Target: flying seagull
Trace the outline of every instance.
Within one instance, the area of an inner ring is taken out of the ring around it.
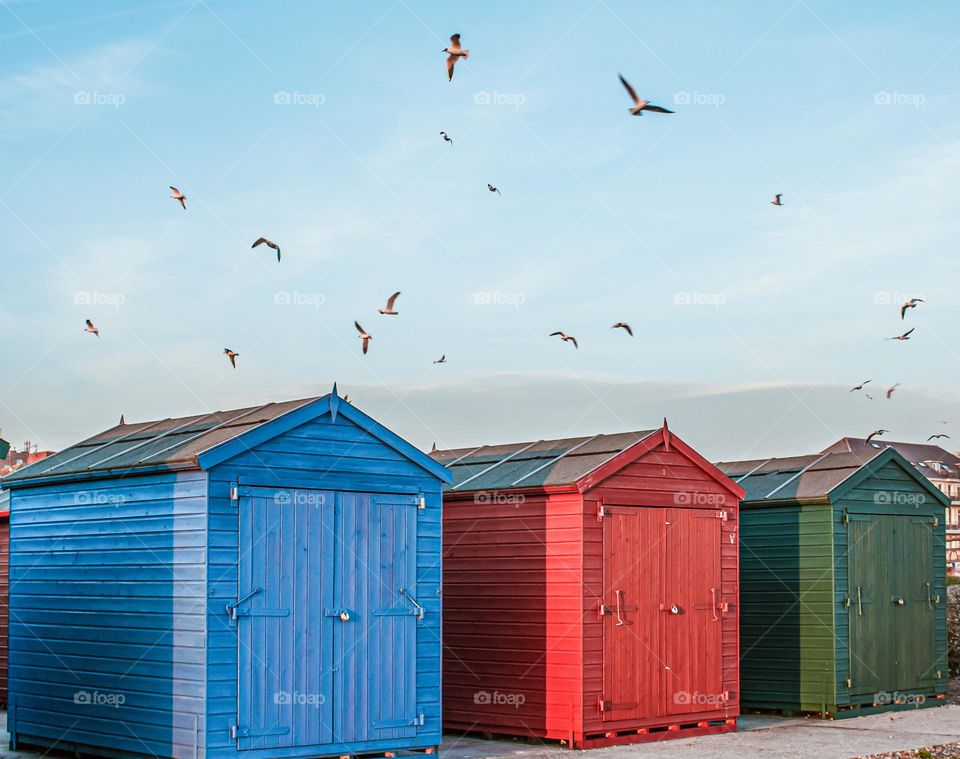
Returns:
[[[364,355],[368,352],[369,343],[372,339],[372,335],[368,334],[356,320],[354,323],[359,334],[359,338],[362,342],[362,351]]]
[[[890,399],[895,390],[899,387],[900,383],[897,383],[887,389],[886,394],[886,399]]]
[[[228,358],[230,362],[234,369],[236,369],[236,358],[240,354],[236,352],[229,348],[224,348],[223,352]]]
[[[497,187],[496,187],[489,183],[487,183],[488,190],[491,192],[495,192],[498,194],[502,195]]]
[[[443,140],[447,142],[452,146],[453,142],[452,138],[449,137],[445,131],[440,131],[440,136],[442,136]]]
[[[774,200],[770,201],[772,205],[779,206],[783,206],[782,199],[782,193],[779,193],[774,196]]]
[[[901,306],[901,319],[904,319],[906,311],[909,309],[915,308],[918,304],[924,302],[923,299],[916,298],[912,298]]]
[[[873,380],[869,379],[865,381],[864,381],[858,385],[854,386],[850,391],[851,393],[857,391],[862,390],[866,384],[870,383]]]
[[[434,364],[438,364],[447,363],[447,359],[444,353],[438,360],[433,361]]]
[[[674,112],[653,104],[648,100],[639,98],[632,86],[625,80],[622,74],[618,74],[620,80],[623,85],[635,103],[634,107],[629,110],[634,116],[640,116],[644,110],[659,113],[669,114]]]
[[[85,331],[93,334],[99,337],[99,329],[94,325],[90,319],[86,319],[85,325]]]
[[[389,297],[384,308],[378,309],[378,312],[383,315],[398,315],[398,311],[394,310],[395,302],[400,295],[400,291],[397,291]]]
[[[612,325],[611,329],[620,328],[624,329],[632,338],[633,332],[629,324],[624,322],[618,322]]]
[[[451,44],[441,52],[449,53],[446,63],[448,76],[448,81],[452,81],[455,65],[459,57],[468,58],[470,51],[461,49],[460,38],[461,34],[457,33],[452,35],[450,39]]]
[[[912,328],[901,335],[892,337],[885,339],[892,340],[898,340],[902,341],[911,339],[910,337],[911,333],[916,329]]]
[[[574,347],[578,349],[578,344],[575,337],[567,335],[561,331],[557,331],[549,334],[549,336],[560,336],[563,341],[569,341],[573,343]]]
[[[255,248],[260,245],[264,243],[268,247],[276,251],[278,263],[281,259],[281,250],[279,246],[275,243],[263,237],[259,237],[251,247],[251,248]]]
[[[936,439],[945,438],[950,439],[950,435],[943,433],[939,434],[935,434],[928,437],[927,442],[929,442],[932,440]]]
[[[170,186],[171,192],[172,190],[170,197],[180,202],[184,210],[186,210],[185,201],[186,196],[182,193],[174,186]]]
[[[870,400],[873,400],[873,397],[868,393],[864,393],[865,397]]]
[[[874,431],[869,434],[865,441],[865,446],[871,442],[874,437],[881,436],[889,432],[889,430],[879,429]]]

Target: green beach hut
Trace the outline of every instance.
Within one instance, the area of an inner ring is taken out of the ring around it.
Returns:
[[[940,705],[947,687],[945,562],[945,510],[950,501],[895,450],[870,448],[863,451],[719,463],[718,468],[746,489],[740,524],[741,705],[745,709],[816,713],[824,717],[854,716],[874,711]]]

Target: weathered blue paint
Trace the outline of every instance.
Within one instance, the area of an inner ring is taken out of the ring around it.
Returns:
[[[442,481],[450,481],[446,470],[350,405],[327,396],[252,427],[197,454],[192,470],[178,459],[175,471],[146,470],[65,473],[11,481],[11,657],[9,726],[13,745],[53,746],[107,756],[210,757],[286,757],[329,756],[436,746],[440,741],[440,518]]]

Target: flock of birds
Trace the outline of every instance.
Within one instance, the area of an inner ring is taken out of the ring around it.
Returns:
[[[630,113],[635,116],[642,116],[644,112],[663,114],[675,113],[639,96],[634,88],[622,75],[618,74],[621,83],[633,102]],[[461,34],[452,34],[449,46],[441,51],[447,54],[446,65],[448,81],[452,81],[457,61],[470,57],[470,51],[461,47]],[[353,321],[361,343],[362,354],[368,354],[373,335],[360,324],[358,320]],[[402,292],[398,291],[390,295],[384,307],[378,309],[379,315],[396,317],[399,313],[395,305]],[[265,237],[259,237],[252,245],[253,250],[262,245],[276,252],[277,262],[281,262],[281,249],[277,243]],[[901,321],[905,319],[907,312],[925,301],[920,298],[911,298],[900,306]],[[571,344],[576,349],[580,349],[576,337],[559,330],[548,334]],[[185,211],[187,196],[172,184],[170,198],[178,202]],[[237,369],[237,359],[240,354],[228,347],[222,350],[233,368]],[[886,338],[888,340],[909,341],[916,328],[911,328],[901,334]],[[620,321],[612,325],[610,329],[620,329],[633,338],[633,330],[628,323]],[[863,391],[866,398],[874,400],[864,389],[872,380],[868,379],[850,389],[850,393]],[[100,337],[100,330],[87,318],[85,331]],[[866,444],[890,431],[885,429],[876,429],[866,439]],[[776,193],[770,203],[775,206],[783,208],[783,193]],[[446,131],[439,131],[440,137],[452,147],[455,142]],[[929,436],[928,442],[951,437],[943,432]],[[889,400],[901,383],[897,383],[886,390],[885,397]],[[488,191],[502,196],[499,187],[487,182]],[[444,353],[434,364],[442,364],[448,362]]]

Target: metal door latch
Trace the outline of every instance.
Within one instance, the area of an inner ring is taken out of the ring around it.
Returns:
[[[342,610],[339,615],[339,619],[344,622],[345,622],[349,621],[350,617],[349,611],[345,610]]]
[[[417,613],[416,615],[418,619],[423,620],[425,613],[425,609],[411,596],[407,593],[405,589],[401,587],[398,592],[412,604],[416,609]]]
[[[225,608],[231,619],[236,620],[237,616],[236,612],[238,607],[258,593],[259,593],[263,590],[259,587],[255,587],[255,588],[232,604],[228,604]]]

